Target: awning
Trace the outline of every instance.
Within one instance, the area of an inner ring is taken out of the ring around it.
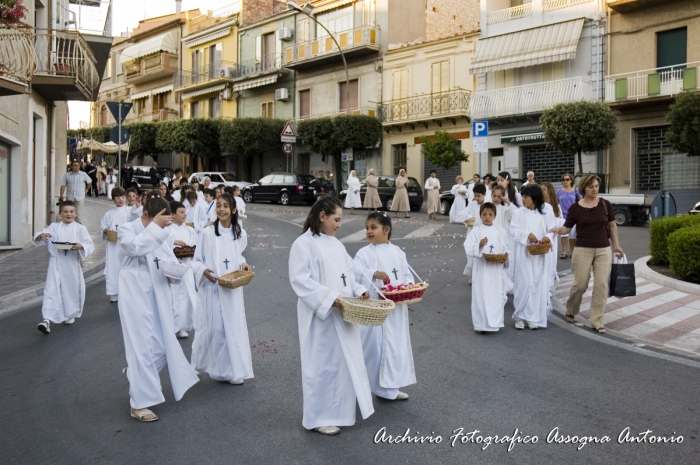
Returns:
[[[223,90],[226,86],[226,84],[222,84],[210,87],[194,91],[181,94],[181,98],[184,100],[216,92]]]
[[[343,0],[337,1],[321,6],[313,8],[313,14],[316,14],[335,9],[354,3],[357,0]]]
[[[106,143],[100,143],[94,140],[90,139],[85,139],[78,141],[77,145],[76,150],[80,152],[102,152],[108,154],[114,154],[118,152],[119,146],[111,141]],[[121,146],[122,152],[129,152],[129,141]]]
[[[191,41],[184,39],[183,40],[189,47],[193,47],[224,37],[228,36],[233,28],[229,27],[203,36]]]
[[[273,75],[256,79],[252,79],[242,83],[234,84],[233,89],[235,91],[245,90],[271,84],[276,82],[279,76],[280,75]]]
[[[171,84],[169,85],[160,87],[152,90],[151,93],[153,95],[157,95],[162,93],[169,92],[173,90],[173,85]]]
[[[146,91],[144,92],[143,92],[131,95],[129,97],[132,101],[135,100],[149,97],[151,95],[151,91]]]
[[[473,74],[477,74],[574,59],[583,26],[584,18],[572,21],[564,22],[478,40],[474,57],[469,72]]]
[[[140,58],[160,52],[167,52],[177,54],[179,49],[178,36],[178,31],[175,30],[143,41],[128,47],[122,51],[119,59],[121,64],[132,62]]]

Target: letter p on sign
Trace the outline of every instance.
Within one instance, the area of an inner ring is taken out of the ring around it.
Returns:
[[[472,121],[472,137],[488,137],[488,121]]]

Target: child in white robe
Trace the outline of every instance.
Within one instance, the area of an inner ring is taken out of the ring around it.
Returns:
[[[130,222],[136,219],[140,218],[143,212],[142,198],[137,188],[132,187],[127,189],[126,188],[127,201],[127,205],[129,212],[129,216],[128,221]]]
[[[302,371],[303,409],[303,427],[328,435],[338,434],[341,426],[349,426],[355,423],[356,404],[358,404],[363,418],[368,418],[373,412],[372,395],[365,365],[359,327],[342,319],[343,304],[339,296],[370,298],[369,291],[354,280],[354,265],[344,246],[335,236],[343,216],[342,204],[337,198],[324,195],[312,206],[304,226],[302,235],[296,239],[291,248],[289,260],[289,277],[291,286],[298,297],[297,309]]]
[[[379,397],[391,400],[408,400],[408,394],[398,389],[416,383],[416,378],[409,329],[409,317],[407,304],[396,304],[396,307],[381,326],[360,326],[364,357],[372,392]],[[356,281],[368,288],[373,299],[380,299],[369,280],[373,278],[375,286],[380,287],[384,284],[401,285],[414,284],[414,280],[406,259],[406,254],[398,247],[389,242],[391,234],[391,218],[384,212],[374,212],[369,214],[365,224],[367,237],[371,243],[358,251],[354,259]]]
[[[238,215],[238,223],[242,226],[242,220],[248,217],[245,215],[246,209],[246,202],[242,199],[240,187],[235,184],[232,189],[233,194],[236,202],[236,207]]]
[[[505,171],[498,173],[497,181],[497,185],[503,188],[505,192],[505,197],[508,201],[510,203],[514,204],[516,208],[520,208],[523,205],[522,200],[522,195],[516,189],[511,176],[509,172]]]
[[[190,387],[200,380],[188,362],[176,337],[172,309],[172,296],[168,279],[165,275],[165,263],[177,263],[167,227],[171,224],[170,208],[166,200],[159,198],[147,199],[142,217],[123,226],[119,230],[117,255],[121,264],[119,284],[120,291],[119,310],[128,367],[121,371],[129,379],[130,411],[132,417],[145,422],[155,421],[159,418],[148,408],[165,401],[162,390],[159,373],[167,363],[175,400],[179,401]]]
[[[551,272],[549,268],[551,261],[547,259],[548,254],[532,255],[526,250],[526,246],[539,243],[551,243],[553,239],[553,234],[549,232],[555,225],[554,216],[546,214],[544,208],[545,204],[541,188],[535,184],[524,186],[522,193],[524,207],[518,209],[513,215],[511,222],[510,231],[514,241],[513,260],[515,268],[514,281],[514,301],[515,311],[513,315],[516,329],[524,329],[526,322],[530,329],[545,328],[547,324],[547,314],[550,303],[549,295],[550,277]]]
[[[110,296],[110,302],[118,302],[119,263],[117,256],[117,242],[109,242],[106,230],[118,231],[119,227],[129,222],[130,213],[129,209],[126,205],[126,192],[121,186],[110,190],[110,195],[116,207],[106,212],[102,219],[100,226],[103,241],[106,241],[106,257],[104,273],[106,284],[106,294]]]
[[[187,191],[186,201],[182,203],[185,205],[186,213],[186,224],[192,227],[199,234],[204,228],[207,222],[205,208],[203,204],[198,201],[197,193],[193,190]]]
[[[563,226],[565,221],[553,186],[550,182],[543,182],[539,184],[542,189],[545,202],[546,214],[552,216],[557,227]],[[557,262],[559,241],[553,239],[551,253],[547,254],[547,258],[549,261],[548,268],[550,272],[551,281],[550,284],[550,293],[554,293],[559,277],[557,271]]]
[[[247,244],[247,236],[237,223],[235,201],[231,194],[223,194],[216,202],[217,220],[201,232],[191,267],[198,285],[197,304],[194,326],[195,336],[193,343],[191,362],[196,371],[208,373],[212,379],[237,385],[243,384],[244,380],[253,378],[252,358],[244,305],[244,286],[232,289],[219,286],[217,278],[236,270],[252,271],[242,254]]]
[[[460,176],[456,176],[456,184],[452,187],[451,192],[455,197],[449,212],[450,223],[461,223],[465,220],[459,221],[458,219],[462,211],[467,208],[467,197],[468,193],[467,188],[463,183],[463,178]]]
[[[473,188],[474,201],[470,202],[460,215],[461,222],[465,222],[467,219],[474,218],[475,220],[473,227],[467,226],[467,237],[473,228],[479,226],[481,223],[480,210],[481,205],[483,205],[485,201],[485,194],[487,190],[486,186],[483,184],[478,184]],[[472,266],[473,266],[471,258],[467,251],[467,264],[464,271],[464,274],[470,277],[469,284],[471,284]],[[464,247],[466,252],[467,241],[465,237]]]
[[[107,186],[106,191],[109,201],[113,199],[111,193],[114,188],[115,188],[117,180],[117,176],[114,174],[114,170],[110,169],[108,174],[106,178],[106,182]]]
[[[497,332],[504,324],[504,309],[507,299],[507,294],[512,289],[513,285],[506,272],[504,263],[488,262],[482,254],[509,254],[509,240],[505,231],[494,223],[497,216],[497,207],[492,203],[484,203],[480,209],[481,225],[474,227],[467,237],[465,248],[473,264],[473,279],[471,310],[473,326],[477,333],[488,332]]]
[[[508,248],[510,251],[514,251],[514,242],[510,232],[510,225],[513,213],[517,211],[517,207],[507,199],[505,190],[502,186],[498,185],[492,190],[492,202],[496,207],[496,217],[493,224],[503,229],[506,235],[508,244]],[[506,272],[511,282],[514,278],[514,271],[513,260],[510,260],[509,266],[506,267]]]
[[[217,199],[215,190],[210,188],[206,188],[203,193],[205,198],[205,203],[204,214],[206,219],[206,223],[204,224],[203,228],[208,226],[214,223],[217,218],[216,207],[216,199]]]
[[[45,334],[50,334],[50,323],[63,323],[69,325],[74,323],[82,314],[85,298],[85,284],[81,266],[81,259],[86,258],[91,255],[94,250],[93,242],[86,228],[75,221],[77,211],[72,201],[64,201],[59,204],[59,216],[61,221],[51,224],[35,237],[34,244],[38,246],[47,245],[50,256],[48,266],[46,282],[43,297],[42,310],[43,320],[36,328]],[[74,244],[70,250],[59,250],[54,246],[54,242],[58,243],[63,242]]]
[[[176,334],[178,338],[185,338],[189,336],[187,332],[193,328],[193,317],[196,306],[196,289],[193,271],[189,269],[178,283],[170,283],[173,300],[173,312]],[[182,247],[196,247],[198,240],[198,236],[194,229],[185,224],[186,218],[185,207],[181,202],[170,202],[171,211],[173,215],[173,222],[168,228],[173,245],[175,249]],[[193,257],[184,257],[179,259],[182,264],[191,265]]]

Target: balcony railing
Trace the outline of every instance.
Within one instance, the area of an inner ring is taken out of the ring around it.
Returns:
[[[552,11],[579,5],[592,2],[594,0],[544,0],[543,4],[545,12]]]
[[[124,120],[128,123],[133,122],[151,122],[171,120],[178,119],[177,112],[173,110],[165,109],[161,109],[151,112],[146,112],[139,114],[131,115]]]
[[[232,79],[237,65],[236,63],[227,61],[218,61],[209,64],[174,74],[174,90],[178,89],[203,84],[222,79]]]
[[[80,86],[91,96],[100,83],[100,78],[96,69],[96,61],[89,46],[78,32],[58,31],[52,31],[37,29],[35,45],[37,59],[36,75],[73,77]]]
[[[145,58],[135,62],[124,65],[125,77],[126,82],[134,83],[143,82],[157,78],[164,77],[169,74],[173,74],[177,71],[178,65],[178,56],[167,53],[159,53],[159,54]]]
[[[567,79],[499,89],[474,93],[471,99],[469,111],[470,117],[474,119],[534,113],[538,113],[559,103],[566,103],[581,100],[588,100],[593,98],[592,81],[578,77]]]
[[[2,27],[0,30],[0,77],[7,78],[20,82],[24,84],[28,84],[36,69],[37,63],[37,56],[33,44],[33,39],[34,35],[32,29],[22,29],[18,28]]]
[[[700,62],[693,62],[668,67],[646,70],[630,73],[606,76],[605,92],[607,102],[624,101],[637,101],[641,99],[664,96],[673,96],[685,90],[698,90],[698,69]]]
[[[284,49],[284,65],[292,65],[302,62],[325,56],[340,54],[331,37],[326,35],[316,39],[296,44]],[[379,30],[375,27],[367,26],[333,34],[338,43],[345,53],[354,49],[370,46],[379,50],[378,38]]]
[[[313,114],[305,116],[300,116],[298,120],[314,119],[318,118],[339,116],[354,115],[365,115],[374,117],[377,116],[377,107],[354,107],[356,108],[344,109],[329,113],[317,114]]]
[[[494,11],[487,14],[487,24],[491,25],[527,17],[532,15],[532,3],[522,5],[506,9]]]
[[[244,79],[260,75],[279,71],[282,67],[282,58],[281,54],[270,54],[257,59],[247,61],[235,64],[231,70],[226,70],[225,75],[234,79]]]
[[[463,90],[458,91],[444,92],[421,96],[392,100],[381,105],[381,119],[384,124],[400,122],[408,122],[460,115],[466,116],[468,111],[471,97],[471,92]]]
[[[191,19],[188,29],[190,34],[194,33],[225,21],[241,11],[241,0],[238,0],[220,8],[195,17]]]

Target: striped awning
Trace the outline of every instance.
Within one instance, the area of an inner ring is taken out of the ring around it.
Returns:
[[[256,79],[252,79],[242,83],[234,84],[233,89],[235,91],[245,90],[271,84],[276,82],[278,78],[278,75],[273,75]]]
[[[121,64],[129,63],[146,56],[161,52],[167,52],[177,54],[179,49],[178,35],[178,31],[173,31],[148,39],[128,47],[122,51],[119,60]]]
[[[162,93],[169,92],[173,90],[173,85],[172,84],[164,86],[154,89],[151,91],[152,95],[157,95]]]
[[[576,51],[585,19],[580,19],[554,24],[478,40],[474,57],[469,72],[475,74],[518,68],[573,59],[576,57]]]
[[[184,100],[189,99],[200,96],[216,92],[223,90],[226,86],[226,84],[222,84],[214,86],[205,88],[190,92],[182,93],[180,97]]]
[[[193,40],[186,38],[182,41],[186,43],[189,47],[193,47],[227,36],[231,33],[232,29],[233,28],[229,27],[224,29],[217,31],[211,33],[197,38]]]
[[[143,92],[130,95],[129,97],[132,101],[135,100],[136,100],[149,97],[151,95],[151,91],[147,91]]]
[[[335,9],[346,6],[346,5],[354,3],[357,0],[341,0],[339,1],[333,1],[317,7],[314,7],[313,14],[317,14]]]

